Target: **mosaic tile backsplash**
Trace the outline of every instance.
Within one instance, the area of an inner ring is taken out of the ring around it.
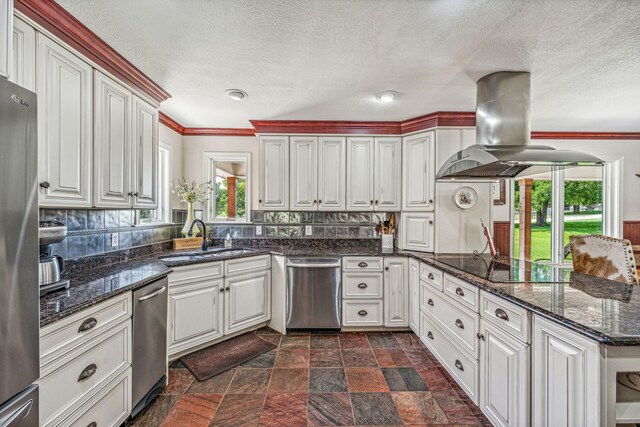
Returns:
[[[135,210],[66,209],[40,209],[40,220],[55,220],[67,224],[68,236],[63,242],[54,246],[53,253],[71,259],[102,254],[169,241],[177,237],[182,237],[180,233],[186,219],[187,210],[173,210],[172,215],[173,224],[135,225]],[[229,233],[233,239],[246,238],[259,238],[362,239],[379,239],[374,226],[379,222],[388,219],[389,214],[380,212],[297,212],[251,211],[252,224],[208,224],[208,234],[211,239],[224,238]],[[113,233],[118,233],[118,246],[111,246]],[[306,226],[311,226],[312,233],[308,235],[304,232]],[[258,235],[256,231],[257,226],[262,226],[262,234]],[[196,211],[196,217],[202,218],[202,211]]]

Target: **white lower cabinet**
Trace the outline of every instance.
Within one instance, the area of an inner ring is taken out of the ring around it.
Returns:
[[[413,258],[410,258],[408,264],[409,311],[409,325],[413,332],[419,335],[419,327],[420,319],[419,321],[420,307],[420,262]]]
[[[409,322],[408,276],[408,259],[405,257],[385,257],[384,262],[384,325],[388,327],[399,326],[408,326]]]
[[[383,326],[383,304],[382,300],[349,300],[345,299],[342,303],[343,317],[342,321],[343,325],[348,327],[353,326],[359,327],[374,326]]]
[[[532,370],[532,426],[546,427],[600,426],[600,356],[598,344],[545,319],[534,315]]]
[[[271,283],[271,277],[269,269],[260,272],[233,277],[226,278],[224,282],[225,286],[225,308],[226,316],[224,328],[224,333],[229,334],[258,324],[266,321],[270,319],[270,309],[271,297],[270,293]]]
[[[497,327],[482,319],[480,327],[480,380],[479,405],[481,409],[494,425],[503,427],[524,426],[529,425],[530,391],[529,375],[530,363],[530,349],[528,345],[502,331]]]

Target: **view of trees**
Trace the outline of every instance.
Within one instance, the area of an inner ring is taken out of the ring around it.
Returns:
[[[226,218],[228,210],[228,189],[226,180],[220,180],[216,182],[215,190],[216,200],[215,206],[216,210],[216,217],[221,218]],[[244,218],[246,214],[245,198],[246,184],[246,179],[238,179],[236,185],[236,218]]]

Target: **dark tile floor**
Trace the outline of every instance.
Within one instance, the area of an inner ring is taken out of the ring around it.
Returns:
[[[278,348],[204,382],[199,382],[179,361],[171,364],[169,384],[148,408],[131,422],[130,426],[283,426],[416,425],[429,426],[454,425],[491,426],[488,421],[413,333],[401,332],[321,334],[297,333],[284,336],[266,328],[256,331],[260,336],[276,344]]]

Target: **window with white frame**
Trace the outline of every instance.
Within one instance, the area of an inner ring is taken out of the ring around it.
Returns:
[[[158,156],[157,199],[157,209],[153,210],[148,209],[137,211],[137,223],[141,225],[157,223],[171,223],[171,208],[170,204],[171,190],[171,167],[170,148],[160,145]]]

